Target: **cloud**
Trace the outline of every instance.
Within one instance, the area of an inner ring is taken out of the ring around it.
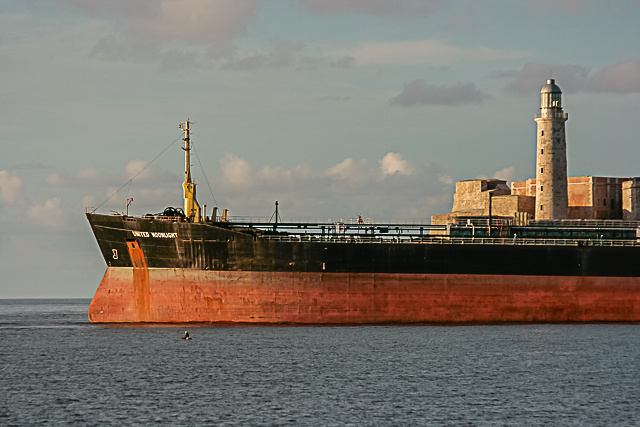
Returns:
[[[574,64],[565,65],[561,64],[548,64],[536,62],[531,62],[524,65],[522,70],[512,70],[495,71],[490,74],[490,77],[497,78],[509,78],[512,80],[504,87],[507,92],[524,95],[539,92],[551,75],[560,83],[562,88],[565,93],[572,93],[577,91],[584,87],[589,72],[588,68],[580,65]]]
[[[499,78],[512,79],[504,88],[507,92],[523,95],[539,92],[547,79],[552,75],[564,93],[587,92],[603,92],[624,94],[640,92],[640,60],[629,60],[604,67],[600,71],[593,72],[587,67],[576,64],[548,64],[537,62],[526,63],[521,70],[514,69],[493,71],[489,76],[493,78]]]
[[[198,189],[199,203],[208,205],[208,213],[215,202],[220,209],[229,208],[232,215],[270,216],[273,212],[273,202],[279,200],[282,217],[301,217],[326,220],[337,216],[352,217],[358,212],[368,217],[383,218],[420,218],[426,222],[431,214],[449,211],[453,192],[453,179],[446,168],[438,164],[405,159],[401,153],[389,152],[374,162],[352,157],[343,159],[326,168],[316,168],[309,162],[303,162],[290,167],[248,161],[231,153],[223,154],[217,174],[209,176],[209,182],[216,193],[214,202],[202,178]],[[180,181],[160,182],[156,179],[162,176],[154,171],[151,176],[124,187],[117,195],[113,195],[121,186],[122,174],[114,174],[111,180],[113,185],[93,181],[91,186],[100,188],[90,192],[83,189],[76,202],[84,206],[100,206],[99,211],[104,213],[109,211],[124,212],[126,197],[135,199],[129,210],[130,214],[141,215],[158,212],[168,205],[178,206],[182,205]],[[44,203],[32,206],[29,210],[29,217],[52,215],[48,225],[59,226],[63,224],[62,205],[59,200],[51,199]],[[144,163],[138,160],[129,163],[126,168],[129,177],[136,173]],[[63,186],[68,180],[62,175]],[[88,170],[81,174],[92,175]]]
[[[422,80],[416,80],[404,86],[403,92],[389,100],[390,104],[405,107],[409,107],[419,105],[459,105],[471,103],[482,103],[485,98],[489,98],[490,96],[478,90],[473,82],[465,84],[459,83],[455,86],[435,85],[428,85]]]
[[[0,201],[7,203],[12,203],[17,202],[19,198],[21,193],[22,186],[22,182],[21,178],[17,175],[3,169],[0,173]]]
[[[315,58],[308,56],[303,56],[298,62],[297,71],[314,71],[318,69],[319,65],[321,65],[321,59]]]
[[[96,180],[99,178],[99,174],[97,170],[94,168],[90,167],[88,168],[82,169],[82,170],[78,172],[77,177],[82,180]]]
[[[384,158],[380,160],[380,165],[383,175],[393,175],[397,173],[404,175],[409,175],[413,172],[413,168],[408,161],[404,160],[400,154],[389,152]]]
[[[259,2],[258,0],[144,0],[133,1],[129,0],[57,0],[71,7],[80,10],[92,16],[117,20],[123,29],[120,34],[126,35],[128,40],[132,37],[138,36],[155,39],[178,39],[204,43],[232,39],[237,36],[244,34]]]
[[[113,61],[117,61],[139,63],[148,63],[157,61],[162,57],[160,45],[157,41],[153,41],[136,38],[121,39],[113,35],[110,35],[100,40],[94,47],[90,53],[90,56]]]
[[[45,182],[48,186],[57,187],[72,187],[85,186],[93,182],[101,183],[105,181],[105,177],[100,175],[98,171],[94,168],[90,167],[81,170],[74,175],[69,175],[57,172],[51,172],[46,175]]]
[[[244,160],[230,153],[225,153],[221,159],[221,164],[223,175],[223,179],[224,185],[230,188],[247,188],[252,186],[254,180],[252,175],[252,171],[248,163]]]
[[[38,224],[54,228],[58,228],[64,225],[64,213],[61,204],[60,198],[56,197],[44,201],[46,202],[42,205],[34,204],[27,210],[27,214],[31,219],[36,220]]]
[[[125,168],[126,174],[127,179],[136,179],[136,181],[141,181],[153,179],[153,173],[151,168],[147,167],[148,162],[140,160],[133,160],[126,164]]]
[[[304,57],[299,59],[299,54],[304,48],[304,43],[284,41],[275,44],[270,50],[248,54],[242,54],[236,46],[227,42],[214,43],[207,47],[197,46],[190,46],[165,50],[162,43],[137,38],[122,39],[112,35],[101,39],[92,50],[90,56],[105,60],[136,63],[159,63],[160,70],[167,72],[194,67],[205,68],[214,68],[219,67],[225,70],[234,70],[249,71],[268,68],[286,68],[298,65],[298,70],[314,70],[320,65],[326,65],[326,61],[321,58]],[[350,64],[345,59],[339,59],[328,65],[338,68],[348,68]]]
[[[331,62],[329,65],[334,68],[341,68],[345,69],[350,68],[352,67],[355,61],[355,57],[348,55],[339,58]]]
[[[50,172],[45,178],[45,183],[50,186],[54,186],[55,187],[63,185],[64,179],[60,173],[56,172]]]
[[[46,174],[44,181],[47,186],[75,191],[76,197],[75,202],[77,207],[98,207],[101,212],[112,210],[123,213],[126,199],[134,197],[135,201],[133,208],[140,214],[157,211],[159,205],[176,198],[180,199],[182,177],[161,167],[142,160],[131,160],[121,170],[105,173],[93,167],[87,167],[76,172],[66,170],[61,172],[54,171]],[[91,195],[90,199],[82,200]]]
[[[501,170],[494,172],[493,177],[499,179],[505,180],[509,183],[513,182],[516,178],[516,172],[514,167],[512,165]]]
[[[271,215],[274,201],[278,199],[283,217],[294,217],[320,218],[324,216],[349,215],[354,216],[357,211],[369,217],[420,217],[426,220],[431,214],[447,211],[450,207],[453,190],[453,180],[445,168],[427,162],[417,163],[404,160],[400,153],[387,153],[375,166],[363,159],[347,158],[323,170],[316,170],[306,162],[290,168],[252,164],[232,154],[226,154],[222,160],[221,176],[214,179],[213,188],[226,189],[226,195],[216,195],[221,208],[230,208],[233,215]]]
[[[283,68],[292,66],[296,61],[297,55],[304,47],[303,42],[280,42],[270,51],[266,53],[257,53],[247,56],[234,58],[227,62],[222,68],[224,69],[251,70],[261,68]]]
[[[258,3],[254,0],[183,0],[179,1],[169,0],[162,0],[160,4],[160,13],[148,16],[141,23],[144,28],[151,33],[163,37],[182,38],[201,41],[227,40],[244,33]]]
[[[217,60],[222,59],[231,60],[237,55],[238,47],[229,41],[219,41],[211,44],[207,47],[206,52],[206,56],[212,59]]]
[[[372,43],[344,49],[335,53],[340,56],[352,56],[358,64],[400,64],[404,65],[423,64],[438,66],[449,65],[453,63],[475,61],[488,61],[520,58],[526,56],[525,52],[517,50],[503,50],[481,46],[464,47],[452,45],[438,40],[413,40],[408,41],[381,43]]]
[[[628,93],[635,93],[640,92],[640,61],[636,60],[628,60],[630,61],[621,62],[604,68],[593,75],[590,79],[590,90],[597,92],[606,92],[623,94]]]
[[[173,71],[181,69],[189,68],[200,65],[201,52],[184,50],[175,49],[164,53],[161,58],[160,63],[160,71]]]
[[[56,0],[69,7],[83,12],[92,17],[103,20],[112,27],[112,33],[100,39],[90,52],[90,56],[102,60],[143,64],[158,63],[160,71],[168,72],[188,68],[221,68],[227,70],[251,71],[260,69],[296,67],[299,71],[315,70],[321,65],[336,68],[350,68],[356,60],[348,54],[334,55],[336,59],[316,58],[308,56],[299,57],[305,46],[302,42],[283,41],[275,44],[271,49],[251,53],[241,52],[233,41],[245,34],[254,16],[260,0],[144,0],[137,1],[123,0]],[[417,2],[410,10],[425,9],[417,6],[423,2]],[[404,11],[406,1],[398,1],[398,5]],[[383,6],[388,0],[378,2]],[[356,9],[362,8],[355,4]]]
[[[199,67],[206,64],[205,59],[216,60],[223,58],[230,59],[235,50],[232,40],[246,33],[247,28],[253,18],[259,0],[111,0],[56,0],[69,7],[81,11],[94,18],[103,20],[112,27],[112,34],[101,39],[93,48],[90,55],[105,60],[138,63],[159,63],[161,71],[170,71],[190,67]]]
[[[334,166],[329,168],[325,172],[325,176],[336,178],[342,180],[346,180],[354,182],[360,182],[368,179],[367,174],[368,165],[365,160],[355,161],[351,158],[347,158]]]
[[[354,13],[378,16],[396,16],[400,15],[411,16],[423,16],[441,8],[447,3],[443,0],[300,0],[300,2],[312,11],[318,13],[327,14],[350,13]]]
[[[258,171],[257,176],[259,179],[277,182],[285,182],[289,179],[291,175],[291,171],[285,169],[281,167],[275,167],[265,166]]]

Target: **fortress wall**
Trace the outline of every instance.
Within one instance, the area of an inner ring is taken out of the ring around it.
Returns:
[[[536,178],[531,178],[521,182],[512,182],[511,191],[511,195],[517,195],[530,196],[535,198],[536,194]]]
[[[568,177],[568,189],[569,207],[593,207],[593,184],[592,177],[588,176],[582,176],[580,177]]]
[[[514,195],[521,195],[525,196],[529,194],[527,194],[527,189],[526,182],[522,181],[524,182],[512,182],[511,189],[511,194]]]
[[[593,200],[597,219],[622,219],[622,183],[629,179],[625,178],[597,177],[593,177],[594,189]]]
[[[640,177],[635,177],[623,182],[622,185],[622,215],[624,220],[640,220]]]
[[[501,216],[509,216],[513,217],[518,212],[524,212],[529,213],[530,216],[533,216],[535,211],[535,197],[512,195],[507,196],[501,196],[493,197],[492,206],[492,215]],[[487,204],[485,215],[489,214]]]
[[[488,210],[489,190],[496,196],[507,195],[511,194],[510,190],[506,185],[506,180],[488,179],[476,179],[456,182],[456,192],[454,195],[454,202],[452,212],[466,211],[471,210]]]
[[[640,220],[640,178],[625,178],[581,176],[581,177],[567,177],[568,208],[567,219],[623,219],[623,210],[627,218]],[[440,223],[445,224],[460,214],[472,216],[489,214],[489,189],[505,182],[500,180],[485,180],[480,179],[457,182],[453,209],[450,214],[434,216]],[[510,194],[502,188],[492,190],[494,195],[492,205],[492,214],[503,216],[514,216],[514,212],[527,212],[533,218],[535,214],[535,204],[536,178],[519,182],[513,182]],[[627,183],[624,192],[623,197],[623,183]]]

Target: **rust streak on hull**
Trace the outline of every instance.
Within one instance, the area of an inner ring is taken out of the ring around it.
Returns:
[[[171,323],[194,322],[239,322],[323,324],[410,323],[415,322],[456,323],[548,322],[640,322],[640,277],[521,276],[501,275],[427,274],[347,273],[228,272],[181,269],[139,268],[108,268],[90,305],[89,321],[100,323],[123,322],[154,322]]]

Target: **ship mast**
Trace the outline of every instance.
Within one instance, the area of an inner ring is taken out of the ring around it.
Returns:
[[[185,152],[185,180],[183,184],[184,196],[184,212],[189,221],[200,222],[201,219],[200,214],[200,207],[196,200],[196,184],[192,182],[190,167],[190,122],[188,118],[185,123],[180,123],[180,129],[185,132],[185,136],[182,141],[186,142],[182,148]]]

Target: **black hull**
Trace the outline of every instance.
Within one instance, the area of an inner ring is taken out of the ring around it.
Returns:
[[[134,267],[127,242],[137,241],[148,268],[176,268],[217,271],[358,273],[504,275],[515,276],[640,277],[640,247],[629,243],[623,246],[603,245],[599,241],[581,242],[574,244],[527,244],[523,241],[509,239],[498,244],[452,243],[447,238],[398,242],[390,240],[371,242],[356,238],[335,237],[332,242],[329,238],[284,236],[281,241],[244,231],[242,232],[210,223],[194,223],[87,214],[105,261],[111,267]]]

